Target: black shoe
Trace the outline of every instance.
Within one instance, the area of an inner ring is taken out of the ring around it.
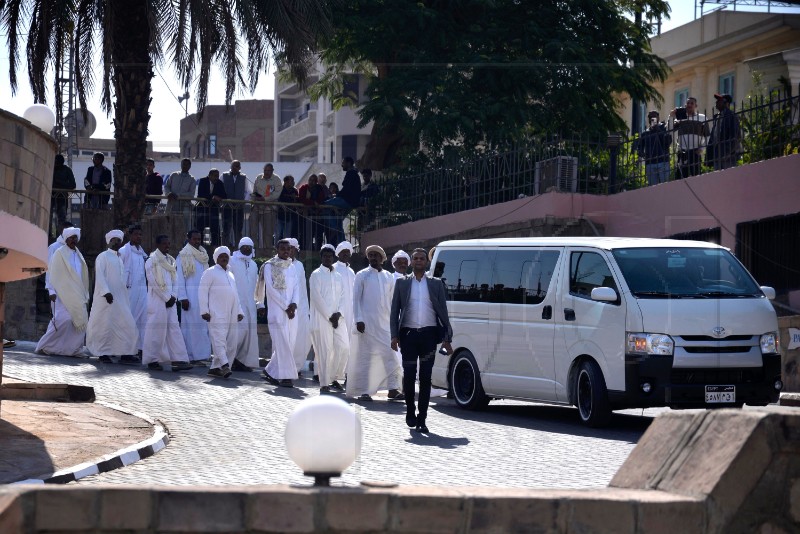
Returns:
[[[193,369],[193,365],[186,361],[178,361],[171,363],[171,367],[173,371],[187,371]]]
[[[262,377],[270,384],[275,386],[279,386],[281,382],[270,375],[265,370],[263,371],[262,372]]]
[[[331,388],[328,386],[323,386],[321,387],[320,388],[320,394],[330,394],[331,392]]]
[[[415,428],[417,425],[418,421],[413,409],[407,411],[406,418],[406,422],[407,426],[411,428]]]
[[[312,380],[317,383],[319,383],[319,375],[313,375]]]
[[[245,365],[238,360],[235,359],[232,364],[231,369],[232,371],[241,372],[252,372],[253,369],[250,367]]]
[[[419,421],[416,427],[417,432],[424,433],[426,434],[429,433],[428,427],[425,425],[424,420],[420,422]]]
[[[229,378],[232,374],[230,367],[226,364],[222,366],[221,370],[223,373],[225,379]]]
[[[288,379],[282,379],[284,380],[280,380],[279,384],[278,384],[280,387],[293,388],[293,384],[292,380]]]
[[[298,370],[297,377],[298,379],[302,379],[302,373],[299,371]]]
[[[134,355],[124,355],[120,357],[119,363],[129,365],[140,365],[141,363],[140,358]]]
[[[330,386],[331,388],[336,390],[342,393],[345,389],[342,385],[337,382],[339,381],[333,381]],[[318,377],[316,374],[315,376],[317,380],[315,381],[318,381]]]
[[[110,356],[104,355],[99,357],[99,361],[103,363],[113,363],[113,361]]]
[[[222,368],[212,368],[207,372],[207,376],[215,378],[227,378]]]
[[[373,401],[373,398],[368,394],[363,394],[359,396],[358,395],[357,400],[362,401],[369,401],[369,402]]]
[[[392,400],[396,400],[398,401],[405,400],[405,394],[396,389],[389,390],[387,399]]]
[[[155,370],[162,371],[164,370],[162,365],[158,362],[152,362],[148,364],[148,369],[151,370]]]

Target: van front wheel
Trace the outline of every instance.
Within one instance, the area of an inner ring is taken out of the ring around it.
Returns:
[[[456,356],[451,368],[450,383],[454,399],[457,405],[462,408],[472,410],[477,410],[483,408],[488,405],[489,400],[486,396],[481,383],[480,373],[476,363],[472,354],[467,351],[463,351]]]
[[[605,382],[602,372],[597,364],[593,361],[585,361],[580,366],[576,378],[575,390],[576,402],[582,422],[591,427],[598,427],[605,426],[610,421],[611,411]]]

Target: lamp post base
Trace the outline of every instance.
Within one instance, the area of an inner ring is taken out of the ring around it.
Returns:
[[[341,476],[341,473],[329,472],[331,473],[308,472],[304,472],[304,475],[307,476],[314,477],[314,482],[313,486],[318,487],[330,487],[330,478]]]

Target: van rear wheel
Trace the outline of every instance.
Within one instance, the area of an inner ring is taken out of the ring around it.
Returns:
[[[457,354],[451,368],[450,381],[451,389],[455,402],[459,407],[470,410],[477,410],[486,407],[490,402],[483,389],[479,371],[474,358],[469,351],[464,351]]]
[[[611,412],[606,385],[602,372],[595,361],[585,361],[580,366],[576,377],[575,392],[575,399],[582,422],[591,427],[599,427],[607,425],[610,419]]]

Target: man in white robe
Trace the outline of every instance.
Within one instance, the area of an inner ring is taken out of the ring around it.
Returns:
[[[181,305],[180,327],[190,362],[204,362],[210,359],[211,353],[211,343],[209,338],[207,324],[202,318],[199,310],[198,289],[203,272],[209,267],[209,257],[205,249],[201,246],[202,240],[201,232],[194,229],[187,232],[187,243],[179,253],[177,260],[177,298]]]
[[[148,288],[147,322],[145,332],[142,361],[151,370],[163,370],[163,364],[171,363],[173,372],[192,369],[178,321],[176,304],[177,300],[177,271],[175,259],[169,255],[170,241],[167,235],[158,235],[156,239],[156,249],[152,252],[145,265]]]
[[[332,268],[336,252],[331,244],[325,244],[320,250],[321,266],[311,273],[310,282],[311,334],[321,393],[326,393],[333,389],[340,391],[345,390],[338,381],[344,378],[344,370],[349,354],[349,337],[346,323],[342,318],[341,310],[344,306],[344,286],[341,275]]]
[[[371,401],[374,394],[379,390],[388,389],[389,400],[405,400],[404,394],[399,391],[402,378],[402,363],[397,351],[391,349],[390,314],[395,278],[381,267],[387,256],[381,247],[372,244],[367,250],[368,267],[356,273],[353,294],[353,309],[356,330],[351,337],[351,352],[348,367],[347,395],[365,401]]]
[[[38,342],[35,352],[44,354],[74,356],[83,350],[88,319],[87,307],[89,296],[89,280],[88,269],[82,255],[77,247],[80,236],[80,229],[73,227],[64,229],[62,236],[65,244],[54,251],[48,266],[51,305],[53,306],[53,318],[48,325],[47,331]]]
[[[334,269],[339,273],[342,278],[344,297],[344,303],[342,311],[343,322],[346,324],[350,339],[350,346],[352,346],[352,337],[355,332],[355,323],[353,313],[353,288],[355,280],[355,273],[349,265],[353,250],[353,246],[347,241],[343,241],[337,245],[335,252],[338,259],[334,264]],[[350,355],[348,352],[348,358],[341,362],[341,368],[335,374],[338,376],[346,372],[347,364]]]
[[[251,372],[253,368],[258,367],[259,351],[259,344],[257,332],[257,305],[255,297],[255,293],[258,276],[258,268],[252,257],[253,253],[253,241],[248,237],[243,237],[239,243],[239,249],[234,252],[228,267],[235,279],[239,297],[240,306],[244,315],[244,319],[238,323],[240,333],[235,358],[231,365],[231,371]]]
[[[290,257],[292,260],[292,268],[296,271],[299,287],[299,299],[298,306],[295,318],[297,322],[297,333],[293,349],[293,354],[297,367],[299,377],[307,359],[312,345],[310,329],[310,310],[305,268],[303,262],[299,259],[300,247],[298,240],[294,238],[287,238],[291,246]]]
[[[410,261],[410,256],[406,252],[402,250],[398,250],[393,256],[391,262],[394,269],[393,275],[396,280],[405,277],[407,273],[408,268]]]
[[[124,234],[121,230],[112,230],[105,235],[108,249],[97,256],[95,263],[95,284],[92,307],[86,334],[86,345],[90,352],[105,363],[112,363],[111,356],[119,356],[128,363],[138,363],[138,359],[133,356],[137,351],[136,347],[139,337],[135,321],[131,313],[127,287],[126,288],[124,267],[118,252],[121,247]]]
[[[235,355],[239,339],[239,329],[238,324],[244,317],[240,306],[238,292],[234,275],[229,271],[230,253],[228,247],[222,246],[216,248],[213,254],[215,265],[205,270],[201,278],[198,294],[201,317],[208,325],[209,335],[213,350],[213,357],[208,376],[219,378],[228,378],[232,373],[230,367]]]
[[[63,235],[64,230],[68,228],[73,228],[73,224],[67,221],[59,223],[60,232],[61,232],[53,243],[48,246],[48,266],[55,252],[65,244],[65,241]],[[50,272],[49,268],[45,275],[45,287],[48,291],[49,295],[53,295],[54,291],[50,283]]]
[[[145,263],[147,259],[147,255],[141,245],[142,239],[142,228],[138,225],[132,225],[129,229],[129,242],[118,251],[125,270],[125,281],[128,292],[128,297],[130,304],[130,309],[138,330],[137,350],[140,354],[143,347],[144,333],[147,317],[147,287],[145,271]]]
[[[277,255],[263,264],[259,276],[256,292],[256,302],[263,303],[265,294],[267,301],[267,316],[273,351],[271,358],[263,372],[264,377],[270,384],[293,388],[293,380],[297,378],[297,369],[293,354],[293,347],[296,339],[297,325],[296,314],[299,297],[299,283],[296,272],[289,257],[291,246],[288,240],[282,239],[277,244]]]

